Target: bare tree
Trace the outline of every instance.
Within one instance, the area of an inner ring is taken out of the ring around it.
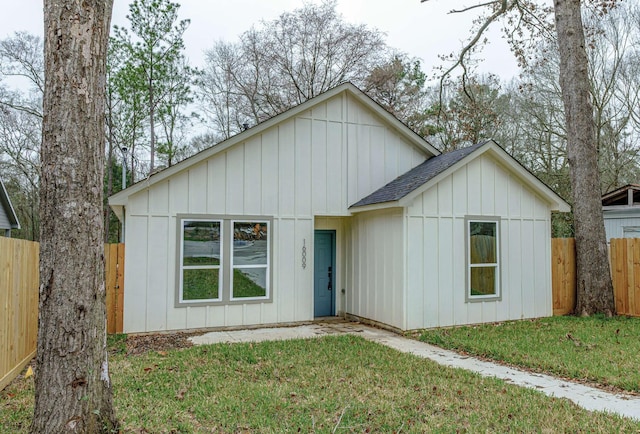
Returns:
[[[45,81],[42,153],[40,275],[39,316],[34,414],[31,433],[57,432],[97,433],[118,431],[112,404],[112,392],[107,360],[102,206],[105,132],[104,126],[105,88],[107,46],[112,6],[112,0],[44,0],[45,50]]]
[[[498,139],[496,132],[500,131],[508,108],[505,104],[508,97],[501,92],[501,83],[495,75],[485,75],[483,76],[468,76],[465,80],[461,77],[451,82],[446,85],[448,98],[439,97],[439,102],[434,102],[434,107],[430,112],[432,123],[437,126],[431,139],[442,151],[448,151],[472,145],[488,138]]]
[[[364,80],[364,91],[384,108],[416,132],[424,137],[431,135],[435,132],[435,126],[430,123],[429,110],[430,99],[429,90],[426,86],[427,76],[422,70],[420,60],[398,53],[392,55],[391,59],[372,69]]]
[[[325,1],[318,5],[307,3],[300,9],[283,14],[274,21],[265,22],[241,35],[240,42],[234,44],[219,42],[207,52],[206,65],[199,85],[200,101],[215,109],[205,112],[216,129],[215,133],[223,139],[242,130],[244,123],[255,124],[303,102],[345,81],[351,81],[361,86],[371,70],[386,60],[386,46],[381,32],[363,26],[346,23],[336,11],[336,1]]]
[[[22,226],[20,230],[15,231],[14,236],[38,241],[39,231],[38,205],[40,169],[40,153],[42,110],[42,95],[44,83],[42,38],[25,32],[18,32],[0,42],[0,172],[11,195]]]
[[[0,97],[0,106],[11,109],[25,112],[36,117],[42,118],[42,111],[41,107],[44,88],[43,48],[41,38],[26,32],[17,32],[12,36],[0,42],[0,75],[22,81],[30,92],[4,92]]]

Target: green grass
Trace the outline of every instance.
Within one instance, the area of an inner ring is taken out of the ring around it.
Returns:
[[[441,329],[423,331],[420,335],[421,340],[441,347],[465,352],[472,355],[484,357],[531,369],[540,372],[545,372],[574,379],[584,380],[629,391],[640,392],[640,318],[617,317],[609,318],[598,316],[583,318],[568,316]]]
[[[434,432],[638,432],[640,423],[601,413],[591,413],[577,407],[568,401],[546,397],[538,392],[509,385],[500,380],[486,378],[464,371],[442,367],[428,360],[401,353],[358,337],[343,335],[315,339],[247,344],[220,344],[164,353],[152,352],[134,356],[115,351],[111,364],[116,410],[125,432],[182,433],[223,432],[279,433],[294,432],[396,432],[411,433]],[[27,432],[33,399],[33,382],[31,378],[17,380],[0,394],[0,432]],[[118,348],[123,338],[114,338],[109,342]]]
[[[191,300],[214,299],[218,297],[219,274],[219,270],[215,269],[185,269],[183,272],[183,284],[184,300]],[[234,268],[233,272],[234,278],[234,297],[263,297],[266,293],[265,289],[254,282],[240,270]]]
[[[183,300],[191,300],[214,299],[218,297],[219,279],[219,269],[185,269],[183,272]]]
[[[233,283],[233,287],[234,297],[264,297],[266,294],[266,289],[253,282],[253,281],[240,270],[234,268],[233,273],[234,279]]]

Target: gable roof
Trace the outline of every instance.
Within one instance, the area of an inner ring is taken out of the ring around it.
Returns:
[[[348,82],[337,86],[325,92],[234,136],[196,154],[170,167],[155,173],[131,186],[111,196],[108,201],[118,216],[122,216],[121,207],[127,204],[128,197],[161,181],[166,179],[238,144],[242,143],[272,127],[296,116],[342,93],[346,93],[371,110],[379,116],[403,138],[426,154],[433,156],[439,155],[441,152],[391,114],[352,83]]]
[[[514,172],[522,179],[537,193],[549,202],[553,211],[570,212],[570,206],[558,195],[505,151],[493,139],[485,142],[436,156],[422,163],[356,203],[348,208],[353,212],[358,212],[385,208],[406,206],[417,196],[459,168],[485,153],[489,153]]]
[[[9,222],[10,227],[6,228],[0,228],[1,229],[20,229],[20,224],[14,209],[12,205],[7,192],[4,184],[0,178],[0,205],[3,209],[6,216]]]

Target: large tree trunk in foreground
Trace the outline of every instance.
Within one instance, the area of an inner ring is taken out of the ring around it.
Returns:
[[[560,57],[560,82],[562,90],[568,138],[567,152],[570,168],[573,202],[577,258],[577,296],[576,315],[590,315],[596,313],[615,314],[615,305],[609,267],[600,195],[600,177],[597,162],[597,152],[593,120],[593,109],[590,99],[587,55],[586,54],[580,0],[554,0],[555,16]]]
[[[45,39],[45,81],[42,156],[41,200],[40,301],[36,375],[35,409],[31,433],[63,432],[112,432],[117,423],[112,407],[112,395],[107,362],[102,204],[103,200],[105,76],[107,46],[113,0],[44,0]]]

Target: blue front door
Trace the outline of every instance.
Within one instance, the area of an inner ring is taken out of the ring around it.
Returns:
[[[335,316],[335,231],[315,230],[314,245],[314,317]]]

